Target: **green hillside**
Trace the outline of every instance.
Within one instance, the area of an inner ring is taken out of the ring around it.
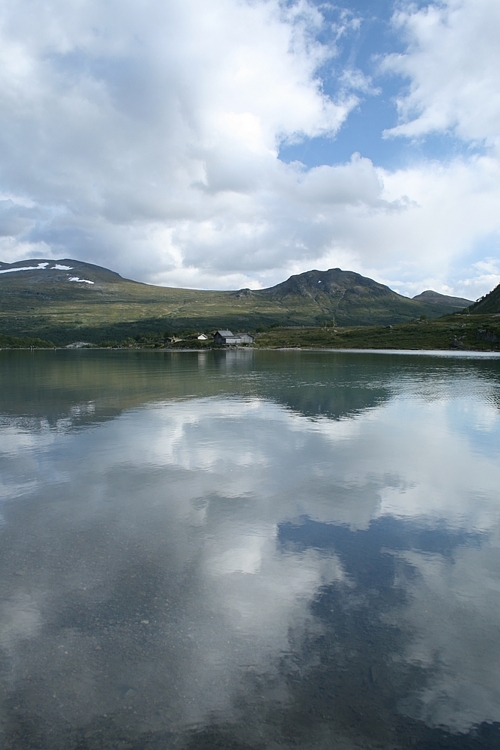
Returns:
[[[464,309],[471,301],[451,297],[428,291],[416,298],[410,299],[398,294],[386,286],[354,272],[341,270],[337,268],[323,272],[311,271],[290,277],[288,280],[272,288],[252,293],[256,296],[272,299],[295,310],[307,310],[310,315],[314,315],[316,324],[329,323],[340,326],[357,325],[386,325],[408,321],[423,316],[432,318]]]
[[[500,284],[491,291],[491,292],[483,297],[470,307],[470,312],[474,314],[500,314]]]
[[[407,349],[473,351],[500,351],[500,318],[489,315],[454,314],[433,320],[423,320],[386,326],[350,326],[334,328],[275,328],[257,336],[255,346],[263,348],[290,348],[375,349]]]
[[[439,316],[443,314],[442,310],[446,308],[449,314],[455,312],[468,308],[471,304],[471,301],[467,299],[444,295],[431,290],[427,290],[413,297],[413,301],[424,302],[429,306],[429,309],[435,309],[436,316]],[[433,317],[431,314],[429,317]]]
[[[331,269],[325,272],[311,271],[291,277],[285,282],[265,290],[213,291],[159,287],[128,280],[113,272],[95,265],[69,259],[54,261],[35,259],[10,264],[0,263],[0,333],[16,337],[32,336],[62,344],[77,340],[97,343],[106,339],[120,340],[146,332],[173,333],[187,329],[208,330],[223,328],[256,330],[274,325],[290,326],[357,325],[387,325],[406,322],[425,316],[431,318],[462,309],[469,300],[457,300],[432,293],[433,297],[425,300],[425,294],[414,300],[398,295],[388,287],[353,272]]]

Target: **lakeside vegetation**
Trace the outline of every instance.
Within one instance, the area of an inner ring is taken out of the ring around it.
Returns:
[[[254,348],[278,348],[399,349],[500,351],[500,315],[480,315],[454,314],[440,319],[431,320],[424,318],[407,323],[384,326],[348,326],[344,327],[320,326],[289,327],[276,325],[258,327],[254,333],[255,337]],[[196,339],[199,332],[187,329],[171,339],[171,332],[159,333],[153,331],[119,341],[103,341],[100,345],[104,347],[123,348],[140,348],[197,349],[202,350],[225,347],[214,345],[211,332],[205,331],[210,336],[205,342]]]
[[[255,339],[254,348],[263,349],[293,348],[310,349],[397,349],[500,351],[500,314],[478,315],[456,314],[433,320],[423,318],[414,322],[384,326],[348,326],[344,327],[320,326],[287,327],[276,325],[259,327],[254,333]],[[127,349],[164,349],[175,350],[192,349],[203,350],[228,348],[213,344],[212,331],[206,330],[209,339],[200,342],[197,337],[200,332],[193,329],[186,329],[174,335],[171,331],[145,331],[134,336],[127,336],[121,339],[107,339],[97,342],[79,342],[80,346]],[[15,337],[0,334],[0,348],[49,348],[54,346],[53,342],[33,337]]]
[[[30,336],[19,337],[0,334],[0,349],[25,349],[32,348],[41,349],[54,348],[54,344],[50,341],[47,341],[37,337],[28,337]]]
[[[286,347],[311,348],[398,349],[500,351],[500,315],[475,315],[455,314],[436,320],[422,319],[414,322],[387,326],[350,326],[342,328],[274,328],[257,336],[255,346],[265,348],[282,348]]]

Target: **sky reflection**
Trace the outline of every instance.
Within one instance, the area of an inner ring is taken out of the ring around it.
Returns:
[[[291,728],[304,748],[335,740],[350,748],[394,742],[403,747],[449,735],[455,744],[500,722],[500,604],[498,363],[438,367],[433,381],[428,363],[305,356],[231,359],[226,370],[220,358],[181,360],[182,384],[173,363],[151,360],[150,380],[144,360],[122,360],[124,391],[115,390],[111,412],[102,360],[84,372],[87,399],[76,409],[73,396],[47,401],[45,415],[42,397],[27,411],[3,409],[0,443],[1,493],[4,523],[1,529],[0,666],[4,691],[0,717],[6,747],[78,747],[79,737],[90,733],[87,741],[144,743],[146,735],[164,745],[218,747],[231,736],[234,747],[258,747],[261,742],[287,748]],[[54,364],[48,374],[39,362],[41,379],[52,380]]]

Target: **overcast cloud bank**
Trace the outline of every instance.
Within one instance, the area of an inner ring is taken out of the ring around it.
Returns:
[[[8,262],[37,257],[52,258],[71,257],[107,266],[131,278],[160,284],[209,288],[267,287],[297,272],[338,266],[369,275],[410,296],[428,288],[475,298],[500,282],[498,254],[500,181],[500,88],[498,83],[500,10],[495,0],[450,0],[425,6],[399,5],[391,21],[395,52],[344,63],[339,60],[351,44],[353,51],[370,19],[351,11],[305,1],[171,0],[88,2],[5,0],[0,15],[0,153],[0,258]],[[355,152],[349,161],[311,167],[301,162],[286,163],[279,158],[280,145],[335,138],[369,97],[389,97],[387,85],[397,89],[394,124],[379,135],[395,142],[399,155],[398,167]],[[447,145],[442,152],[425,150],[425,138],[440,136]],[[409,148],[416,138],[422,150]]]

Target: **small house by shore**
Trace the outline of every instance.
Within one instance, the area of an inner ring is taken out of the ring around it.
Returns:
[[[215,332],[214,337],[214,343],[217,344],[231,345],[248,344],[252,344],[254,341],[254,337],[247,333],[243,332],[233,334],[230,330],[220,330]]]

